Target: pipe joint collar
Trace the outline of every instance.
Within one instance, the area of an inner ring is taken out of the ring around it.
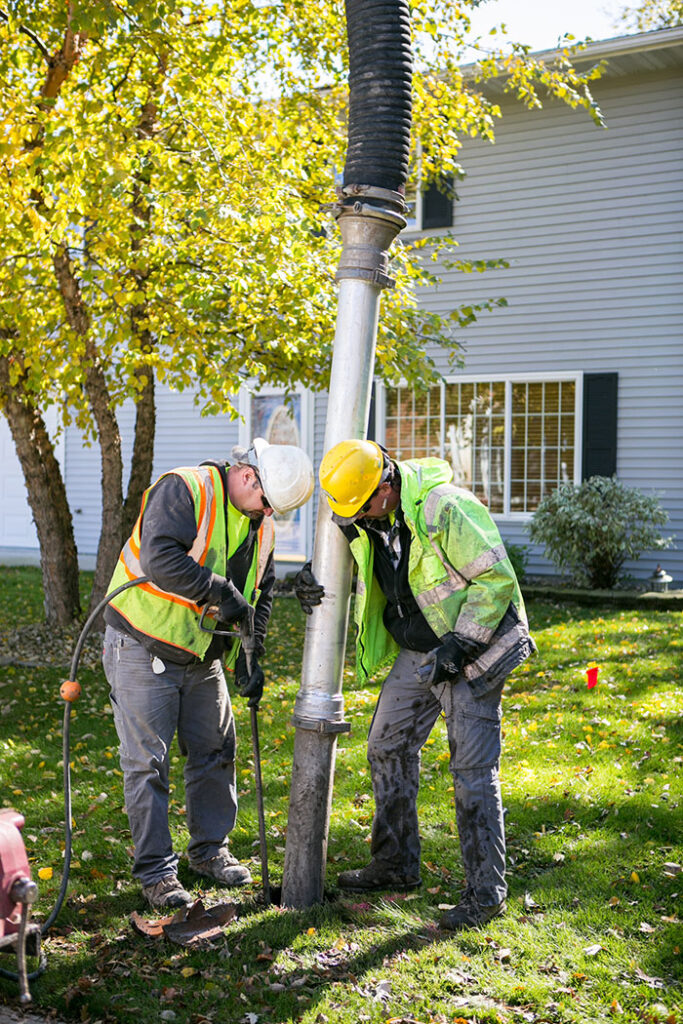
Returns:
[[[321,734],[338,734],[350,732],[350,723],[346,722],[331,722],[300,718],[295,713],[292,717],[291,724],[298,729],[315,732]]]
[[[336,189],[337,196],[341,204],[348,204],[352,200],[361,197],[373,200],[379,200],[381,204],[398,214],[403,214],[407,208],[404,196],[400,193],[392,190],[365,184],[348,184]]]
[[[394,281],[388,272],[388,251],[395,238],[406,224],[405,218],[391,210],[371,205],[359,200],[350,205],[336,204],[332,210],[338,222],[343,242],[340,260],[336,275],[337,281],[349,278],[366,280],[381,288],[393,286]]]
[[[320,689],[301,689],[297,695],[293,715],[293,723],[297,726],[323,732],[346,731],[344,719],[343,697],[341,693],[330,693]]]

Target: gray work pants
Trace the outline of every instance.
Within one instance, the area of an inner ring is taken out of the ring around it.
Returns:
[[[226,836],[234,826],[237,809],[235,778],[235,726],[223,670],[219,660],[185,666],[165,662],[163,672],[154,673],[149,652],[133,638],[107,625],[104,642],[103,665],[111,691],[110,697],[120,744],[120,761],[124,779],[124,798],[135,850],[133,873],[146,887],[177,871],[178,857],[173,850],[168,821],[169,780],[169,752],[176,730],[181,753],[185,758],[184,775],[190,859],[200,861],[215,856],[226,843]]]
[[[501,701],[502,685],[484,697],[475,700],[464,677],[430,688],[420,681],[416,673],[424,655],[403,649],[399,654],[381,690],[368,737],[368,752],[376,807],[373,825],[371,850],[373,859],[385,862],[407,876],[420,876],[420,842],[417,814],[417,798],[419,783],[420,753],[442,709],[445,713],[450,751],[450,768],[454,782],[456,819],[467,886],[482,905],[498,904],[506,897],[504,824],[499,777],[501,742]]]

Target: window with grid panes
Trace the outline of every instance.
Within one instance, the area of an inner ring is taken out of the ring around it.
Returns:
[[[448,382],[423,392],[404,387],[386,389],[385,444],[397,459],[417,458],[429,455],[446,459],[453,466],[454,482],[473,491],[492,513],[533,512],[542,498],[560,483],[574,480],[576,381],[570,380],[520,382],[504,381]]]
[[[534,511],[544,497],[560,484],[574,481],[575,381],[544,381],[540,382],[516,382],[512,384],[510,511]]]

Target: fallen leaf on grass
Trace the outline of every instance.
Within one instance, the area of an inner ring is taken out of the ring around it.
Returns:
[[[655,928],[646,922],[641,922],[638,930],[642,933],[650,934],[655,932]]]
[[[670,877],[674,877],[683,871],[683,866],[676,863],[668,862],[663,864],[663,868],[664,874]]]
[[[134,911],[130,917],[130,922],[134,930],[140,934],[148,938],[157,939],[163,937],[163,928],[164,924],[170,924],[173,920],[173,915],[162,918],[152,919],[145,919],[141,915]]]
[[[459,987],[464,988],[472,984],[475,980],[473,976],[465,972],[460,971],[456,969],[451,969],[446,972],[445,979],[453,985]]]
[[[542,908],[535,900],[528,891],[524,896],[523,903],[525,910],[534,912],[535,913],[542,913]]]
[[[384,1002],[390,998],[392,987],[391,981],[384,979],[377,983],[373,997],[374,1001]]]
[[[600,944],[593,944],[583,949],[583,953],[588,956],[595,956],[604,949]]]
[[[394,1017],[388,1018],[385,1022],[385,1024],[425,1024],[425,1022],[420,1021],[412,1017],[406,1017],[403,1016],[399,1017]],[[466,1022],[463,1018],[456,1018],[451,1024],[458,1024],[458,1022],[462,1022],[462,1024],[470,1024],[470,1022]],[[369,1017],[365,1017],[362,1019],[369,1019]]]
[[[207,909],[201,900],[197,900],[192,906],[180,908],[174,915],[156,919],[146,919],[136,912],[131,915],[130,920],[132,926],[138,933],[155,940],[165,936],[173,943],[190,948],[201,948],[209,945],[223,934],[223,926],[230,922],[236,915],[236,905],[226,903]]]
[[[664,989],[664,984],[663,980],[658,978],[649,976],[639,968],[635,968],[635,973],[638,979],[650,987],[656,989]]]

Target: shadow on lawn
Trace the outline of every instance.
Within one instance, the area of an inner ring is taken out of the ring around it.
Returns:
[[[357,918],[344,903],[331,902],[302,911],[282,909],[277,915],[267,914],[257,900],[249,899],[239,904],[238,919],[226,930],[225,937],[214,949],[186,951],[163,940],[146,940],[129,929],[112,940],[96,935],[91,938],[86,955],[79,958],[77,969],[65,959],[60,964],[57,984],[49,971],[33,988],[38,1004],[51,1005],[53,993],[58,992],[70,1016],[129,1021],[144,1019],[166,1007],[178,1010],[201,994],[188,989],[217,977],[222,992],[211,995],[211,984],[201,995],[203,1010],[221,1009],[221,1020],[242,1020],[247,1010],[262,1014],[277,1009],[278,1019],[297,1018],[328,996],[331,986],[341,985],[371,1000],[376,996],[375,986],[361,979],[364,974],[381,967],[387,958],[422,948],[445,937],[432,923],[414,919],[396,923],[388,935],[385,929],[377,942],[361,950],[350,931],[342,941],[331,936],[312,949],[308,942],[305,956],[296,952],[297,939],[313,928],[343,936],[351,920]],[[128,896],[101,900],[106,906],[105,917],[113,924],[132,908]],[[135,1011],[126,1003],[131,973],[149,981]],[[222,893],[215,890],[205,900],[207,907],[222,899],[235,900],[235,891]],[[57,951],[69,952],[69,937],[58,937]],[[180,974],[191,965],[196,969],[197,982]],[[357,924],[368,924],[372,911],[358,917]],[[285,955],[283,964],[274,963],[281,952]],[[170,970],[169,963],[180,956],[178,963]]]

